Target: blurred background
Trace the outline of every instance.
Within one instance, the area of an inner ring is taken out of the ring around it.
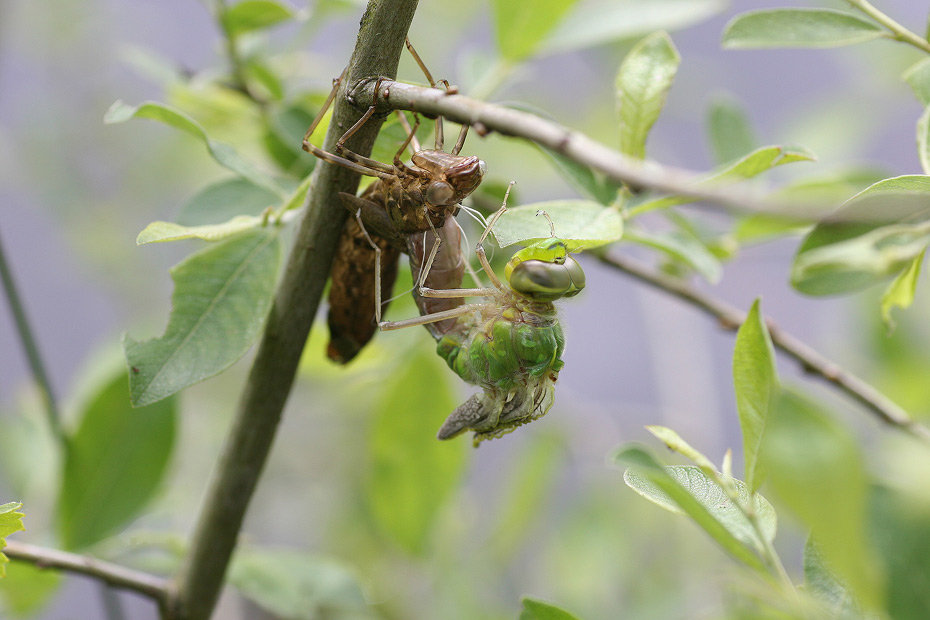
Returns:
[[[568,343],[554,407],[544,419],[473,451],[467,439],[423,445],[441,467],[415,481],[392,478],[404,467],[384,468],[413,450],[404,433],[422,428],[429,439],[447,414],[470,393],[432,352],[432,341],[419,329],[378,335],[372,348],[346,369],[323,359],[325,321],[318,321],[243,536],[248,544],[284,547],[327,557],[357,578],[374,613],[387,618],[516,618],[522,594],[555,601],[582,618],[656,619],[714,617],[725,599],[732,562],[690,524],[635,497],[606,458],[620,443],[651,440],[644,424],[669,425],[715,461],[741,444],[731,381],[732,335],[687,305],[587,259],[588,289],[560,306]],[[211,81],[225,70],[222,39],[207,6],[194,0],[59,0],[54,3],[0,2],[0,236],[69,425],[89,376],[119,361],[121,333],[144,339],[162,333],[171,306],[168,268],[198,247],[194,242],[137,247],[134,236],[153,219],[171,220],[196,191],[228,174],[209,158],[200,143],[157,123],[102,124],[112,102],[170,101],[259,162],[268,160],[250,124],[248,103]],[[719,42],[725,23],[740,11],[783,5],[765,0],[699,3],[704,9],[657,17],[655,28],[668,27],[683,59],[665,111],[649,137],[648,158],[701,172],[715,166],[704,130],[710,103],[725,96],[744,106],[760,144],[801,144],[819,158],[781,168],[764,180],[771,185],[861,168],[877,178],[920,173],[913,130],[922,108],[899,75],[920,56],[904,46],[882,41],[832,50],[723,51]],[[926,294],[898,318],[898,330],[888,337],[879,319],[879,289],[844,298],[812,299],[791,290],[787,275],[796,240],[743,247],[715,286],[694,278],[700,288],[745,310],[761,295],[766,313],[829,357],[875,383],[916,416],[927,415],[930,393],[913,377],[928,376]],[[607,144],[617,144],[614,77],[624,54],[644,32],[566,52],[552,50],[520,65],[496,86],[482,79],[495,45],[488,3],[422,2],[409,36],[434,74],[492,101],[525,103]],[[249,355],[225,374],[187,390],[181,398],[180,432],[163,489],[143,518],[103,549],[118,561],[145,562],[136,549],[183,539],[192,523],[248,367]],[[19,427],[0,446],[0,502],[25,499],[28,531],[17,538],[54,546],[49,526],[56,466],[43,433],[40,412],[8,307],[0,306],[0,423]],[[288,74],[288,88],[324,95],[351,53],[363,2],[295,4],[307,18],[248,44],[266,47]],[[575,197],[575,192],[533,147],[513,139],[471,136],[464,151],[487,161],[491,186],[516,180],[516,203]],[[24,616],[54,620],[102,617],[105,601],[95,583],[69,576],[47,601],[22,606]],[[806,379],[791,360],[780,359],[779,370],[827,403],[869,443],[880,442],[886,432],[858,407]],[[878,7],[916,32],[924,32],[927,8],[906,0],[885,0]],[[798,574],[803,534],[783,520],[777,544],[792,573]],[[217,618],[256,618],[260,612],[228,590]],[[30,457],[28,497],[19,497],[11,474],[22,451]],[[155,608],[132,595],[119,595],[133,619],[156,618]],[[698,205],[687,212],[722,229],[727,219]],[[398,79],[423,82],[417,67],[405,52]],[[581,1],[574,11],[599,11],[625,2]],[[416,314],[406,298],[391,307],[394,319]],[[844,2],[794,2],[800,6],[847,8]],[[620,247],[647,261],[660,262],[653,253]],[[412,482],[431,488],[423,498]]]

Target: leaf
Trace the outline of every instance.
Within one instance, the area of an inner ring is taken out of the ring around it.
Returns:
[[[225,222],[239,215],[259,216],[264,210],[281,202],[280,196],[243,178],[235,177],[222,180],[205,187],[187,201],[176,218],[176,223],[185,226],[198,226]]]
[[[527,597],[523,597],[522,602],[523,608],[520,615],[519,620],[578,620],[575,616],[564,610],[549,603]]]
[[[211,224],[191,227],[164,221],[156,221],[149,224],[137,237],[136,241],[137,245],[191,239],[199,239],[209,241],[221,241],[250,230],[261,228],[265,222],[266,218],[247,215],[240,215],[220,224]]]
[[[723,48],[740,49],[794,47],[826,48],[861,43],[886,36],[886,32],[875,23],[849,13],[828,9],[766,9],[748,12],[738,15],[726,25],[723,36]]]
[[[856,439],[844,428],[821,411],[818,405],[799,394],[783,391],[776,400],[763,440],[761,453],[768,476],[768,485],[782,502],[809,527],[819,548],[840,579],[847,584],[865,606],[872,607],[879,600],[879,577],[875,561],[867,544],[865,515],[867,491],[867,477]]]
[[[765,473],[760,464],[760,450],[769,417],[779,390],[779,382],[771,339],[764,321],[760,301],[757,297],[737,334],[733,358],[733,376],[737,406],[743,438],[745,477],[751,491],[755,492],[761,486]]]
[[[547,36],[559,22],[567,11],[575,4],[576,0],[538,0],[532,3],[507,0],[492,0],[497,46],[503,58],[508,61],[515,62],[522,61],[536,52]]]
[[[346,566],[331,559],[289,549],[247,547],[237,551],[231,563],[228,582],[243,595],[271,614],[289,620],[359,620],[373,618],[355,574]]]
[[[695,463],[705,474],[709,471],[717,471],[713,464],[705,455],[694,448],[683,439],[677,432],[670,428],[656,425],[649,425],[644,427],[657,438],[661,440],[669,449],[680,454]]]
[[[818,549],[813,538],[809,537],[804,548],[803,564],[804,578],[804,590],[812,595],[835,618],[859,618],[862,614],[858,603],[845,585],[839,581],[831,567],[827,564],[822,554]]]
[[[652,0],[648,2],[609,0],[601,0],[595,3],[588,2],[573,11],[558,24],[544,45],[544,53],[558,53],[579,50],[620,40],[638,38],[658,30],[676,30],[686,28],[705,20],[727,8],[725,0]]]
[[[275,282],[282,255],[282,245],[276,229],[266,228],[237,236],[193,254],[170,270],[176,287],[172,298],[172,311],[166,331],[161,337],[138,343],[126,334],[123,345],[130,372],[130,385],[133,406],[150,404],[225,370],[244,354],[257,336],[271,305]]]
[[[268,28],[294,18],[297,13],[288,5],[270,0],[244,0],[225,9],[220,16],[224,30],[231,39],[245,32]]]
[[[605,207],[598,203],[585,200],[560,200],[527,204],[508,209],[494,225],[493,234],[501,248],[518,243],[526,245],[541,240],[550,238],[553,227],[557,237],[566,241],[569,251],[576,251],[598,247],[617,241],[623,236],[623,219],[617,208]],[[541,211],[545,211],[552,221],[552,227],[543,215],[536,216]]]
[[[807,295],[825,295],[850,292],[864,288],[902,270],[922,252],[930,238],[930,206],[927,199],[930,194],[930,177],[914,175],[885,179],[860,192],[832,214],[818,223],[801,243],[792,268],[791,281],[794,287]]]
[[[914,299],[917,283],[926,251],[926,248],[896,277],[882,295],[881,306],[882,321],[888,329],[894,329],[895,323],[891,315],[891,311],[895,306],[905,309],[911,306]]]
[[[26,515],[18,510],[23,506],[20,502],[10,502],[0,506],[0,578],[5,577],[5,565],[9,560],[6,555],[2,553],[2,549],[7,545],[5,538],[14,533],[25,529],[22,518]]]
[[[0,582],[0,597],[3,601],[2,609],[13,617],[20,618],[34,618],[43,617],[38,612],[46,605],[57,591],[62,581],[61,574],[55,571],[43,569],[25,562],[17,562]]]
[[[925,174],[930,174],[930,107],[927,107],[918,120],[916,133],[917,139],[918,155],[922,169]]]
[[[200,140],[207,148],[209,153],[217,163],[256,185],[267,189],[282,198],[286,197],[286,191],[271,177],[240,156],[230,145],[211,139],[201,125],[184,113],[167,105],[156,102],[146,102],[134,107],[117,100],[107,112],[103,121],[108,124],[121,123],[133,118],[145,118],[158,121],[180,130]]]
[[[616,200],[619,187],[600,173],[561,154],[545,147],[539,146],[539,151],[543,153],[556,169],[573,187],[586,194],[592,199],[604,205],[609,205]]]
[[[647,37],[635,45],[622,62],[616,80],[616,94],[620,118],[620,152],[640,160],[645,157],[645,146],[647,135],[660,114],[680,63],[680,56],[668,34],[662,30]]]
[[[644,497],[671,511],[687,515],[730,555],[736,559],[761,572],[767,571],[753,549],[758,542],[750,525],[718,487],[714,484],[696,467],[665,468],[660,465],[652,455],[641,448],[633,446],[620,450],[613,459],[618,463],[624,463],[630,466],[624,474],[624,480],[628,486]],[[775,512],[760,495],[756,495],[756,508],[766,524],[767,536],[774,536]],[[748,490],[742,484],[740,492],[748,498]]]
[[[816,159],[814,155],[802,147],[789,147],[774,145],[759,148],[700,179],[699,185],[725,185],[746,180],[783,164],[801,161],[812,161]],[[638,203],[631,204],[627,213],[628,219],[650,211],[693,202],[692,197],[679,195],[648,197]]]
[[[712,101],[707,114],[707,130],[713,155],[718,164],[723,164],[742,157],[756,149],[757,141],[745,110],[733,98],[718,98]]]
[[[71,550],[83,549],[118,532],[136,517],[155,494],[161,484],[175,440],[177,407],[174,399],[134,410],[130,404],[125,370],[121,370],[104,383],[81,410],[78,427],[70,438],[64,461],[62,484],[58,495],[57,528],[64,548]]]
[[[456,404],[450,388],[448,372],[438,357],[428,351],[407,357],[403,365],[394,368],[390,383],[381,397],[370,427],[369,474],[366,494],[372,517],[380,530],[410,554],[420,554],[427,550],[431,531],[440,510],[455,490],[465,462],[464,443],[436,441],[435,434],[447,414],[454,409]]]
[[[657,249],[690,266],[710,283],[717,283],[722,275],[722,267],[719,261],[707,247],[696,238],[681,231],[675,231],[664,233],[652,233],[639,230],[633,231],[628,228],[624,234],[624,240]]]
[[[924,58],[908,68],[902,76],[911,87],[915,95],[922,105],[926,106],[930,105],[930,59]]]

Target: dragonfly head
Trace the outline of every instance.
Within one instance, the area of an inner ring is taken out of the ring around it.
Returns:
[[[519,294],[533,301],[550,302],[563,297],[571,297],[576,295],[585,287],[585,276],[581,265],[570,255],[564,242],[556,237],[537,242],[517,252],[508,263],[505,270],[505,275],[512,289]]]

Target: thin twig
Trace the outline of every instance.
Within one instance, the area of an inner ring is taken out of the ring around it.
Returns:
[[[790,357],[799,362],[804,370],[823,379],[861,404],[885,423],[904,430],[925,441],[930,442],[930,429],[913,420],[904,410],[871,385],[827,358],[796,337],[780,328],[773,320],[765,318],[773,344]],[[715,317],[723,328],[735,332],[746,319],[746,312],[699,291],[683,281],[658,273],[619,253],[613,252],[599,256],[602,261],[654,287],[679,298]]]
[[[329,272],[336,246],[347,215],[338,198],[338,192],[356,193],[359,175],[340,167],[320,162],[315,169],[305,214],[298,227],[291,252],[229,434],[207,492],[192,537],[190,548],[177,578],[178,604],[169,617],[184,620],[208,620],[215,605],[242,523],[269,452]],[[348,84],[370,75],[394,76],[404,41],[418,1],[414,0],[384,0],[371,2],[363,18],[356,46],[347,71]],[[332,151],[339,136],[361,116],[343,97],[337,97],[324,149]],[[363,156],[370,152],[381,123],[373,119],[353,135],[347,147]]]
[[[797,213],[798,204],[786,204],[760,199],[758,191],[750,191],[744,186],[730,186],[724,189],[700,183],[700,173],[633,159],[578,132],[532,114],[459,95],[450,95],[441,90],[382,80],[378,103],[386,109],[402,109],[432,115],[440,115],[451,121],[472,126],[482,135],[494,130],[503,135],[527,139],[603,174],[615,183],[652,189],[664,193],[687,196],[697,201],[704,201],[740,211],[754,211],[772,213]],[[375,80],[368,79],[355,83],[349,96],[360,103],[373,100]]]
[[[893,34],[895,39],[909,44],[925,52],[930,53],[930,42],[906,28],[875,7],[867,0],[846,0],[850,5],[859,10],[870,17],[875,21],[886,28]]]
[[[32,563],[39,568],[66,571],[92,577],[112,587],[130,590],[150,598],[163,607],[168,603],[170,588],[170,580],[91,557],[7,539],[7,545],[2,552],[14,560]]]
[[[64,445],[67,440],[61,425],[61,418],[46,370],[17,288],[3,249],[2,242],[0,240],[0,280],[9,303],[19,337],[35,382],[39,388],[49,425],[54,436]]]

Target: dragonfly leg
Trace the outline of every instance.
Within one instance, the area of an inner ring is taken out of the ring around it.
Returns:
[[[421,58],[412,45],[408,37],[405,41],[407,48],[418,65],[423,72],[432,88],[437,88],[437,83]],[[443,151],[444,135],[444,131],[443,120],[441,116],[437,116],[435,130],[435,150]],[[443,85],[448,94],[452,94],[458,90],[450,86],[447,80],[438,81]],[[452,154],[459,154],[455,152]]]
[[[412,146],[416,139],[415,134],[420,125],[419,115],[414,112],[414,124],[412,128],[410,126],[402,112],[398,111],[402,126],[407,132],[407,138],[395,154],[393,161],[394,165],[399,168],[404,168],[401,158],[401,156],[408,146]],[[419,143],[413,146],[414,154],[419,150]]]
[[[408,319],[391,322],[383,322],[379,323],[379,328],[384,331],[400,329],[412,326],[425,325],[473,313],[480,310],[494,307],[487,304],[466,304],[449,310],[446,310]]]
[[[375,315],[376,323],[381,324],[381,319],[382,293],[381,286],[381,262],[382,252],[380,247],[373,240],[366,229],[362,220],[362,212],[360,208],[354,215],[359,225],[364,236],[375,253],[375,277],[374,281],[375,295]]]
[[[395,110],[399,121],[405,131],[409,135],[408,145],[412,155],[414,155],[421,150],[420,144],[403,111],[401,110]]]
[[[482,268],[488,276],[494,287],[500,290],[506,290],[506,288],[494,272],[486,256],[483,244],[496,222],[506,211],[506,205],[511,189],[515,182],[513,181],[508,185],[501,208],[491,216],[483,233],[479,239],[476,248],[476,253]]]

